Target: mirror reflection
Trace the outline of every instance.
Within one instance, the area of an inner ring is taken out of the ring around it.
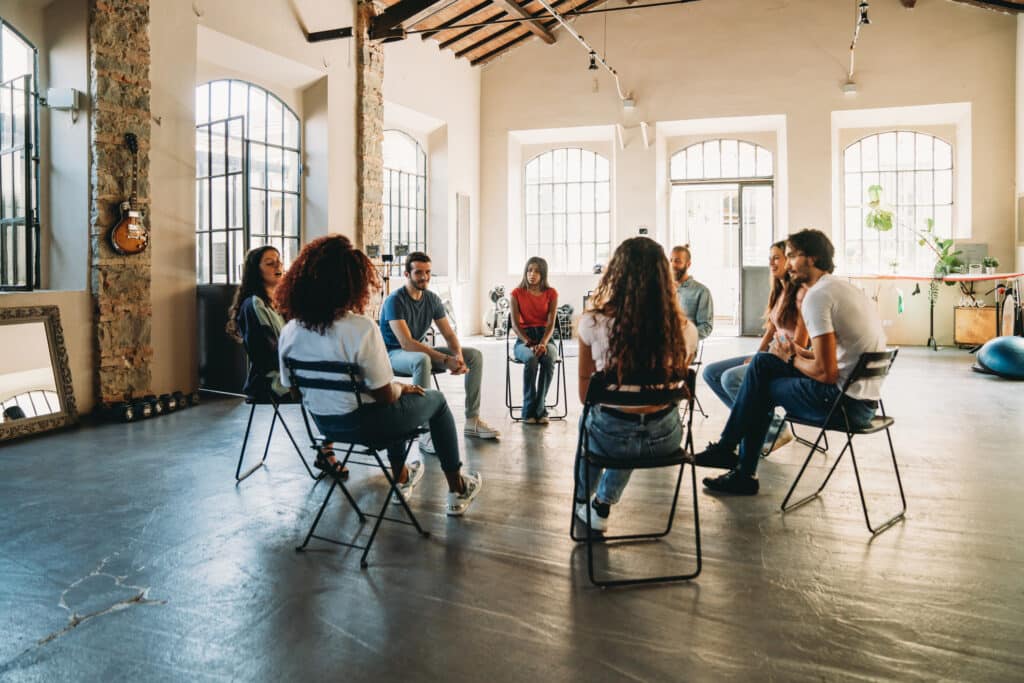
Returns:
[[[0,354],[0,423],[8,423],[30,418],[60,413],[61,407],[45,325],[41,320],[32,322],[0,324],[0,348],[14,350],[10,353]]]

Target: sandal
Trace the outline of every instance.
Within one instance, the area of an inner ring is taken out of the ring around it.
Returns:
[[[347,480],[349,476],[349,469],[336,460],[332,461],[328,458],[336,457],[333,450],[324,450],[318,452],[317,456],[314,462],[314,467],[322,471],[326,474],[332,474],[339,477],[343,480]]]

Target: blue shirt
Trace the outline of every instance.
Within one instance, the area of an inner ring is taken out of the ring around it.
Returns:
[[[695,324],[699,335],[699,340],[703,340],[711,334],[713,327],[713,303],[710,291],[707,287],[691,277],[677,286],[677,295],[681,308],[688,319]]]
[[[446,317],[446,312],[439,296],[430,290],[425,290],[418,302],[410,296],[405,286],[391,293],[385,301],[380,313],[380,329],[388,351],[400,349],[401,346],[389,323],[393,320],[404,320],[409,328],[412,339],[422,342],[433,321]]]

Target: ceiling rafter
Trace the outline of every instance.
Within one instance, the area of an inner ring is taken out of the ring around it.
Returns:
[[[494,0],[495,3],[503,7],[512,14],[520,16],[527,20],[522,24],[532,33],[548,44],[553,44],[556,40],[554,36],[544,25],[540,19],[547,15],[546,11],[542,11],[541,15],[535,16],[526,11],[514,0]]]

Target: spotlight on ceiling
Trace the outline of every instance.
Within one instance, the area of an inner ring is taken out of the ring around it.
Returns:
[[[588,70],[594,71],[599,69],[596,62],[596,54],[593,50],[589,54],[589,63]]]
[[[859,18],[858,25],[870,25],[871,22],[868,15],[869,5],[868,0],[861,0],[858,7],[859,7],[860,16]]]

